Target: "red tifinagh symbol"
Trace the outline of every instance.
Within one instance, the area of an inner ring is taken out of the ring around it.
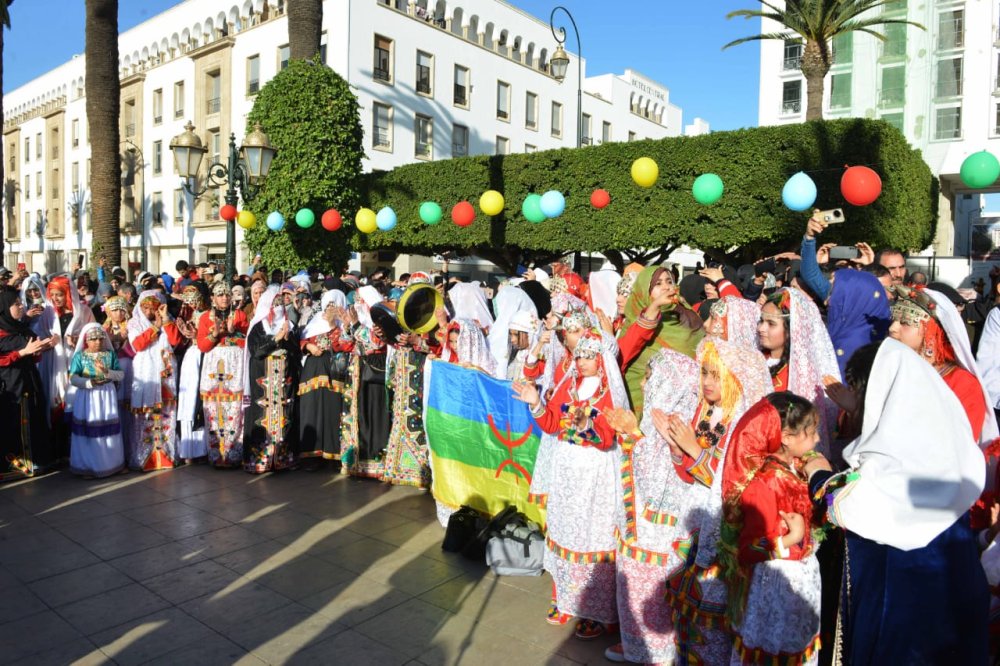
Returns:
[[[512,439],[509,423],[506,427],[506,438],[501,434],[496,426],[492,415],[487,415],[488,423],[493,434],[502,445],[508,449],[509,457],[500,464],[496,470],[495,478],[498,478],[503,469],[508,465],[512,467],[524,477],[529,484],[531,483],[531,474],[521,465],[513,460],[513,449],[524,444],[530,436],[533,430],[533,424],[529,424],[529,429],[519,438],[516,441]],[[515,477],[515,482],[519,484],[519,478]]]

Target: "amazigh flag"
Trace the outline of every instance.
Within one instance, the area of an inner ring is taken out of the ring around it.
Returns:
[[[433,473],[432,494],[437,501],[456,509],[465,504],[492,515],[513,504],[531,520],[544,524],[544,510],[526,500],[542,432],[524,403],[514,398],[511,382],[498,380],[483,372],[436,360],[425,365],[425,407],[424,422]]]

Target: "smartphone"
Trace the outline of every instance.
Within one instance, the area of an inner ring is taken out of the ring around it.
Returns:
[[[772,258],[760,262],[754,265],[755,275],[758,277],[762,276],[766,273],[774,274],[777,273],[777,266],[775,260]]]
[[[860,250],[854,246],[835,246],[829,250],[829,258],[831,261],[850,260],[857,260],[860,256]]]
[[[838,208],[820,211],[814,216],[828,224],[837,224],[846,222],[842,209]]]
[[[84,260],[84,254],[78,254],[78,259],[77,263],[79,266],[83,266]]]

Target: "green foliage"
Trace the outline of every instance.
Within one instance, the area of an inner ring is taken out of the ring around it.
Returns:
[[[311,265],[340,267],[345,264],[350,252],[352,228],[327,233],[319,224],[319,218],[327,208],[337,208],[346,219],[351,218],[362,200],[360,187],[361,161],[364,156],[362,131],[357,100],[346,81],[330,68],[300,60],[293,61],[262,88],[248,117],[248,131],[259,121],[277,152],[264,187],[249,206],[259,219],[256,227],[246,232],[245,239],[251,250],[261,253],[266,267],[301,268]],[[311,229],[301,229],[293,222],[296,211],[303,207],[312,208],[318,220]],[[266,228],[265,219],[271,211],[280,211],[286,219],[285,231],[275,233]]]
[[[697,137],[683,137],[493,157],[481,156],[414,164],[366,176],[369,204],[374,209],[392,205],[400,220],[396,229],[357,239],[365,249],[383,248],[425,254],[451,249],[477,254],[510,265],[526,254],[654,248],[682,244],[726,254],[735,247],[749,257],[771,249],[796,248],[809,214],[791,212],[782,205],[781,190],[785,181],[797,171],[807,171],[819,187],[818,208],[844,207],[847,223],[824,234],[824,241],[850,243],[865,240],[875,248],[891,246],[914,250],[926,247],[933,238],[937,209],[937,182],[918,151],[911,148],[900,132],[882,120],[852,119],[719,132]],[[883,193],[873,205],[860,208],[846,204],[838,186],[845,165],[868,165],[883,179]],[[460,229],[450,221],[450,210],[458,201],[469,200],[478,208],[478,197],[487,189],[502,191],[506,200],[504,213],[492,219],[480,212],[472,226]],[[535,225],[525,220],[519,209],[525,197],[557,188],[568,201],[564,215]],[[703,207],[694,200],[690,190],[696,176],[715,172],[725,183],[725,193],[717,204]],[[659,165],[659,180],[651,189],[640,188],[631,181],[630,164],[642,155],[653,158]],[[442,222],[432,227],[421,223],[418,212],[421,201],[436,200],[446,212]],[[593,209],[588,199],[595,188],[607,189],[612,203],[602,210]]]

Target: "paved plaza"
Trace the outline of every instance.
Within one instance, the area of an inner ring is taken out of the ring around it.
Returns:
[[[325,471],[256,476],[199,466],[151,474],[130,473],[103,480],[82,480],[64,471],[0,487],[0,663],[49,664],[228,664],[550,664],[605,663],[602,652],[611,639],[583,643],[572,636],[573,626],[551,627],[544,622],[552,580],[548,577],[494,577],[484,565],[440,550],[443,530],[435,520],[433,499],[424,491],[345,477]]]

